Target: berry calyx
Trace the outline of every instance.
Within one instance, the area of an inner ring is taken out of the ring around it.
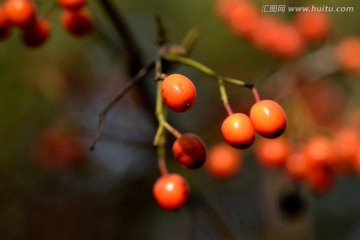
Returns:
[[[190,194],[190,190],[188,185],[185,179],[181,175],[177,174],[166,174],[157,179],[153,187],[153,195],[155,199],[159,206],[165,210],[172,211],[177,210],[183,206],[187,201]]]
[[[161,94],[162,100],[167,107],[172,110],[176,112],[184,112],[191,108],[195,102],[196,98],[196,89],[192,81],[183,75],[179,74],[171,74],[164,79],[161,85]]]
[[[28,0],[8,0],[4,5],[4,10],[6,14],[7,18],[11,25],[20,27],[24,27],[31,23],[34,19],[36,14],[36,9],[32,1]]]
[[[274,138],[278,137],[285,131],[287,123],[286,115],[284,111],[280,105],[274,101],[270,100],[262,100],[252,105],[250,112],[250,118],[254,128],[257,133],[264,137],[269,138]]]
[[[59,5],[60,6],[67,9],[72,10],[80,9],[80,8],[85,6],[87,4],[87,0],[57,0],[57,1]]]
[[[64,10],[61,15],[61,22],[64,28],[70,33],[76,36],[83,36],[88,34],[92,31],[93,27],[93,22],[92,17],[89,11],[85,8],[80,8],[82,9],[74,10]]]
[[[209,148],[207,159],[205,163],[205,166],[208,173],[215,178],[221,180],[227,180],[234,176],[241,170],[242,164],[242,156],[239,150],[236,149],[225,143],[219,143]]]
[[[24,29],[22,33],[22,39],[25,45],[32,48],[38,47],[44,44],[48,38],[50,34],[51,29],[50,25],[48,21],[44,19],[37,19],[30,24],[30,25],[25,28]]]
[[[173,154],[180,165],[186,168],[191,169],[196,169],[201,167],[205,163],[206,159],[207,151],[205,143],[197,135],[189,133],[181,135],[174,143],[172,147]]]
[[[236,148],[243,149],[251,146],[255,139],[255,133],[254,128],[249,117],[242,113],[235,113],[228,116],[223,122],[221,128],[222,133],[223,137],[227,143]]]

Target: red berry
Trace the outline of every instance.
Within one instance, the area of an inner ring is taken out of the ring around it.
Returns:
[[[325,137],[321,136],[314,136],[314,137],[308,140],[303,149],[306,158],[310,167],[316,166],[319,165],[325,166],[330,168],[332,166],[334,157],[335,156],[335,152],[331,141]]]
[[[93,27],[93,22],[92,17],[89,11],[85,8],[80,8],[82,9],[74,10],[64,10],[61,15],[61,22],[64,28],[70,33],[76,36],[83,36],[88,34],[92,31]]]
[[[196,89],[194,85],[191,80],[184,76],[180,74],[171,74],[164,79],[161,86],[161,92],[162,100],[167,107],[172,110],[176,112],[184,112],[191,108],[195,102],[196,98]]]
[[[265,50],[272,53],[274,51],[279,32],[278,33],[278,28],[280,24],[280,20],[279,20],[273,16],[269,15],[261,15],[258,19],[254,28],[251,33],[251,40],[254,45],[261,50]]]
[[[48,38],[50,34],[51,29],[50,25],[48,21],[44,19],[37,19],[25,28],[24,29],[22,33],[22,39],[25,45],[33,48],[38,47],[44,44]]]
[[[36,9],[34,5],[31,0],[7,0],[5,4],[4,5],[4,10],[6,14],[8,20],[11,24],[15,26],[24,27],[31,23],[35,18],[36,13]]]
[[[270,100],[262,100],[252,105],[250,112],[250,118],[256,132],[262,136],[268,138],[275,138],[281,135],[285,131],[287,123],[286,116],[284,111],[280,105],[274,101]]]
[[[278,24],[278,31],[277,38],[275,42],[274,54],[284,58],[295,58],[300,56],[304,49],[304,42],[301,36],[298,32],[292,25],[282,23],[284,24]]]
[[[85,154],[84,149],[82,145],[77,138],[76,135],[66,130],[58,128],[51,128],[44,131],[39,137],[35,144],[35,148],[36,160],[39,165],[47,169],[53,169],[57,170],[76,165],[82,162],[84,158]]]
[[[346,71],[352,73],[359,74],[360,72],[360,38],[358,37],[347,37],[342,40],[338,45],[336,49],[336,52],[339,63],[342,68]]]
[[[201,138],[194,134],[187,133],[181,135],[174,143],[172,147],[173,154],[180,165],[186,168],[191,169],[196,169],[201,167],[205,163],[206,159],[207,150],[205,145]]]
[[[230,115],[223,121],[221,129],[223,137],[227,143],[236,148],[242,149],[250,146],[254,142],[255,136],[254,128],[248,116],[242,113],[235,113]]]
[[[210,148],[208,154],[205,166],[210,175],[217,179],[222,180],[226,180],[234,176],[241,170],[242,164],[242,156],[239,150],[232,147],[225,143],[218,143]]]
[[[305,178],[305,183],[307,183],[311,190],[318,194],[324,194],[328,192],[332,189],[334,183],[334,179],[335,177],[331,169],[326,166],[317,165],[312,167],[307,170]]]
[[[296,14],[294,24],[299,33],[306,39],[310,41],[321,41],[325,39],[328,35],[331,29],[331,21],[329,15],[325,12],[300,12]]]
[[[299,150],[295,150],[294,152],[291,152],[286,161],[285,165],[285,169],[288,175],[289,175],[291,179],[298,180],[304,179],[308,168],[308,163],[303,151]]]
[[[62,7],[71,10],[75,10],[83,7],[87,4],[87,0],[57,0],[58,4]]]
[[[176,210],[182,207],[187,201],[190,194],[190,190],[188,185],[185,179],[181,176],[177,174],[168,174],[160,177],[155,183],[153,187],[153,195],[155,199],[159,206],[165,210],[170,210],[168,211]]]
[[[252,2],[248,1],[239,1],[238,5],[233,8],[229,13],[227,20],[232,31],[237,35],[241,37],[248,37],[251,33],[252,30],[255,26],[259,15],[258,11],[256,7]]]
[[[290,153],[290,145],[287,140],[283,137],[279,137],[275,139],[262,139],[256,146],[255,153],[257,158],[262,165],[266,167],[273,168],[282,167],[285,163]]]
[[[358,152],[360,145],[360,135],[358,130],[354,127],[346,127],[341,129],[335,133],[333,141],[332,141],[335,154],[333,161],[333,168],[335,172],[340,173],[345,173],[352,172],[353,170],[354,163],[357,157]]]

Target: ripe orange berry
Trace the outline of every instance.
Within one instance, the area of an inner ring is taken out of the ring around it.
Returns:
[[[314,136],[314,137],[308,140],[303,149],[306,158],[310,167],[316,166],[319,165],[326,166],[330,168],[332,165],[335,153],[331,142],[328,138],[321,136]]]
[[[300,56],[304,49],[304,44],[303,40],[301,36],[298,32],[293,26],[288,24],[283,23],[278,25],[278,33],[277,38],[275,42],[274,54],[284,58],[295,58]]]
[[[285,170],[288,175],[291,179],[298,180],[304,179],[306,175],[307,169],[307,160],[305,156],[301,150],[296,150],[292,152],[291,152],[286,161],[285,166]]]
[[[190,194],[190,190],[188,185],[185,179],[181,175],[177,174],[168,174],[162,176],[158,178],[153,187],[153,195],[155,199],[159,206],[165,210],[170,210],[168,211],[176,210],[182,207],[187,201]]]
[[[184,112],[191,108],[195,102],[196,98],[196,89],[194,85],[191,80],[184,76],[180,74],[171,74],[164,79],[161,86],[161,94],[162,100],[167,107],[172,110],[176,112]]]
[[[310,41],[321,41],[325,39],[328,35],[331,29],[331,21],[329,15],[325,12],[300,12],[295,15],[294,24],[294,25],[300,34],[306,39]]]
[[[287,140],[286,138],[281,136],[275,139],[261,139],[261,141],[256,145],[255,154],[260,163],[265,167],[274,168],[280,167],[284,165],[290,153],[290,145]]]
[[[58,4],[62,7],[71,10],[75,10],[85,6],[87,4],[87,0],[57,0]]]
[[[312,167],[307,170],[305,178],[305,182],[310,188],[312,190],[317,194],[324,194],[328,192],[332,189],[334,183],[334,179],[335,177],[333,173],[328,166],[318,165]]]
[[[228,23],[232,31],[237,35],[241,37],[246,37],[250,36],[252,30],[255,26],[259,15],[258,11],[255,5],[249,1],[239,1],[239,4],[232,9],[229,14],[227,18]]]
[[[51,29],[50,25],[48,21],[44,19],[37,19],[34,21],[29,25],[25,28],[23,30],[22,35],[22,39],[25,45],[32,48],[38,47],[44,44],[47,40],[50,34]]]
[[[285,131],[287,123],[286,115],[284,111],[280,105],[274,101],[270,100],[261,100],[253,105],[250,110],[250,118],[256,132],[262,136],[268,138],[275,138],[281,135]]]
[[[88,34],[92,31],[93,27],[93,22],[92,17],[89,11],[85,8],[81,8],[77,10],[64,10],[61,15],[61,22],[64,28],[70,33],[76,36],[83,36]]]
[[[265,50],[269,52],[273,52],[275,47],[276,41],[278,37],[278,27],[280,23],[280,20],[279,20],[273,16],[269,15],[261,15],[258,19],[255,26],[251,32],[251,40],[255,47],[259,48],[261,50]]]
[[[33,21],[35,17],[36,13],[36,9],[34,5],[31,0],[7,0],[4,5],[4,10],[6,14],[8,20],[12,25],[20,27],[24,27]]]
[[[360,38],[358,37],[347,37],[342,40],[338,45],[336,49],[336,52],[339,63],[342,68],[346,71],[352,73],[359,74],[360,72]]]
[[[196,134],[187,133],[182,135],[173,143],[172,150],[174,155],[179,164],[184,167],[190,169],[196,169],[201,167],[205,163],[207,151],[205,143]]]
[[[248,116],[242,113],[235,113],[230,115],[223,121],[221,129],[223,137],[227,143],[236,148],[242,149],[251,146],[254,141],[255,137],[255,133],[254,128]]]
[[[242,156],[239,150],[232,147],[225,143],[218,143],[209,149],[207,158],[205,164],[206,169],[209,174],[215,178],[221,180],[226,180],[236,175],[240,170],[242,166]]]
[[[7,38],[10,34],[10,30],[11,30],[9,21],[8,20],[3,6],[0,5],[0,40],[3,40]]]
[[[335,172],[340,173],[345,173],[353,171],[353,166],[357,156],[358,151],[360,147],[360,135],[357,129],[353,127],[347,127],[342,129],[341,129],[335,133],[333,140],[333,147],[335,155],[333,159],[333,168]]]

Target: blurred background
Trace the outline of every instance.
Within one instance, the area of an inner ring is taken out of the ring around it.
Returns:
[[[187,179],[192,194],[188,204],[177,212],[165,212],[155,202],[152,195],[152,187],[159,175],[156,150],[151,144],[158,125],[154,116],[155,90],[152,74],[124,96],[108,114],[104,126],[104,136],[93,151],[88,150],[97,129],[98,113],[123,88],[130,78],[127,50],[100,0],[87,1],[94,21],[94,31],[87,36],[77,37],[68,33],[60,23],[61,8],[55,9],[49,18],[52,27],[50,38],[43,46],[33,49],[27,47],[20,41],[20,29],[13,29],[9,37],[0,43],[0,239],[157,239],[360,239],[360,178],[354,173],[338,175],[326,193],[317,194],[302,184],[294,184],[281,168],[270,169],[260,165],[253,153],[260,136],[252,148],[241,150],[242,166],[239,172],[229,180],[221,181],[214,178],[203,168],[191,171],[180,167],[174,159],[169,148],[167,162],[170,171],[179,173]],[[171,43],[179,43],[191,28],[198,27],[200,35],[190,56],[222,75],[254,83],[262,97],[277,100],[288,114],[288,127],[284,135],[295,145],[316,134],[328,136],[347,123],[359,127],[359,95],[360,91],[359,72],[351,73],[343,70],[331,52],[347,36],[359,36],[360,4],[358,0],[326,1],[321,5],[355,7],[353,12],[329,13],[331,30],[326,39],[314,44],[308,44],[296,57],[284,58],[255,47],[248,38],[237,34],[219,11],[222,0],[120,1],[112,0],[113,8],[121,13],[133,35],[140,54],[137,67],[149,61],[157,51],[155,15],[162,19]],[[196,70],[182,66],[174,66],[172,72],[182,73],[192,79],[197,89],[198,97],[193,108],[182,114],[168,112],[169,122],[181,132],[192,132],[201,136],[209,148],[222,140],[220,126],[227,113],[221,103],[217,83]],[[234,111],[248,113],[254,100],[249,89],[228,86],[229,99]],[[252,2],[259,12],[266,6],[303,6],[317,3],[304,0],[258,0]],[[39,15],[44,15],[53,6],[55,1],[34,1]],[[265,14],[275,16],[285,22],[294,22],[294,13],[279,11]],[[169,135],[168,142],[170,148],[174,139]]]

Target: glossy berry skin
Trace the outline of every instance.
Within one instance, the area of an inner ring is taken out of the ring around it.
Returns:
[[[8,0],[4,5],[4,10],[6,14],[7,18],[11,25],[20,27],[24,27],[31,23],[35,18],[36,13],[36,9],[33,3],[29,0]]]
[[[201,167],[205,163],[206,159],[207,151],[205,143],[196,134],[187,133],[182,135],[173,143],[172,150],[174,155],[179,164],[185,168],[192,169],[196,169]]]
[[[40,46],[44,44],[47,40],[49,37],[51,29],[50,25],[48,21],[44,19],[37,19],[31,24],[25,28],[24,29],[21,36],[23,41],[25,45],[31,48],[35,48]]]
[[[80,8],[82,9],[74,10],[64,10],[61,14],[61,23],[66,30],[73,35],[78,36],[83,36],[88,34],[92,31],[93,27],[93,22],[92,17],[89,11],[85,8]]]
[[[227,180],[233,177],[241,170],[242,166],[242,156],[239,150],[238,150],[225,143],[220,142],[213,146],[209,149],[207,159],[205,165],[207,172],[213,177],[220,180]]]
[[[176,112],[184,112],[191,108],[195,102],[196,98],[196,89],[194,85],[191,80],[184,76],[180,74],[171,74],[164,79],[161,85],[161,94],[162,100],[167,107],[172,110]]]
[[[59,6],[60,6],[67,9],[72,10],[80,9],[80,8],[85,6],[87,4],[87,0],[57,0]]]
[[[265,167],[271,168],[275,168],[282,167],[285,163],[290,153],[290,145],[286,139],[284,139],[286,138],[281,136],[275,139],[261,139],[261,141],[256,145],[255,154],[259,162]]]
[[[181,175],[177,174],[166,174],[157,179],[153,187],[153,195],[155,199],[158,204],[162,209],[170,211],[177,210],[183,206],[187,201],[190,194],[190,190],[188,185],[185,179]]]
[[[285,131],[287,123],[286,115],[284,111],[280,105],[274,101],[270,100],[262,100],[252,105],[250,112],[250,118],[256,132],[262,136],[268,138],[274,138],[278,137]]]
[[[255,139],[255,133],[254,128],[248,116],[242,113],[235,113],[228,116],[223,122],[221,128],[222,134],[225,141],[232,146],[236,148],[243,149],[251,146]]]

